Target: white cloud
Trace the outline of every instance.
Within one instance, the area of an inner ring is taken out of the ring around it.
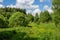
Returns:
[[[30,13],[31,13],[34,17],[36,13],[40,14],[41,10],[38,8],[33,9],[35,10],[29,9],[31,10],[27,10],[27,14]]]
[[[53,13],[53,11],[51,7],[48,7],[48,5],[45,5],[44,8],[45,11],[46,9],[49,13]]]
[[[0,3],[0,8],[4,8],[5,7],[1,4]],[[3,0],[0,0],[0,2],[3,2]]]
[[[26,13],[29,14],[27,13],[32,13],[32,15],[35,15],[36,13],[40,13],[41,10],[39,9],[39,5],[33,5],[34,1],[35,0],[16,0],[16,5],[8,5],[7,7],[15,8],[26,9],[27,10]]]
[[[1,4],[0,3],[0,8],[4,8],[5,7]]]
[[[33,0],[17,0],[17,3],[26,4],[31,4],[35,1]]]
[[[15,0],[18,2],[16,4],[17,8],[27,8],[31,6],[34,2],[34,0]]]
[[[50,13],[53,13],[53,10],[52,9],[48,9],[49,14]]]
[[[25,8],[28,9],[34,9],[32,10],[39,8],[39,5],[30,5],[28,6],[27,4]]]
[[[32,12],[32,10],[27,10],[26,14],[27,12],[27,14]]]
[[[39,16],[41,11],[40,9],[34,9],[36,10],[31,11],[33,10],[27,10],[26,14],[27,12],[27,14],[30,13],[31,13],[34,17],[37,12]]]
[[[45,5],[44,8],[45,10],[49,9],[48,5]]]
[[[16,8],[16,6],[14,5],[8,5],[5,7]]]
[[[0,0],[0,2],[3,2],[3,0]]]
[[[39,9],[39,5],[33,5],[33,4],[35,0],[15,0],[17,1],[16,6],[18,8],[27,9],[27,13],[32,13],[34,16],[34,14],[39,12],[40,10]]]
[[[32,14],[32,15],[36,16],[35,15],[37,12],[39,16],[41,11],[40,9],[35,9]]]

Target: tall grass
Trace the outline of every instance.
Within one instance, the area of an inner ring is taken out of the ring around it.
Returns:
[[[29,25],[31,25],[32,27],[14,27],[14,28],[3,28],[3,29],[0,28],[0,40],[2,39],[2,40],[60,40],[60,31],[58,30],[58,28],[56,28],[54,23],[40,23],[40,25],[37,24],[31,23]],[[9,39],[5,38],[5,37],[9,37]],[[12,36],[9,36],[12,35]],[[1,35],[2,35],[2,36]],[[1,37],[2,37],[2,38]]]

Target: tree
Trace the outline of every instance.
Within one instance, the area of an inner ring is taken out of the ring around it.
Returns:
[[[58,23],[60,26],[59,22],[60,24],[60,0],[53,0],[53,4],[54,8],[53,6],[54,12],[54,21],[56,26],[58,26]]]
[[[60,13],[56,11],[55,11],[52,17],[54,24],[55,22],[56,28],[59,24],[60,26]]]
[[[51,21],[52,18],[51,17],[48,11],[44,11],[46,12],[41,12],[40,15],[40,21],[44,23],[44,22],[48,22]]]
[[[0,14],[0,28],[4,28],[8,27],[8,24],[5,17],[4,16]]]
[[[20,12],[16,12],[18,13],[14,13],[9,19],[9,26],[13,27],[22,26],[26,26],[27,25],[25,19],[25,14],[24,14]]]
[[[7,7],[5,8],[0,8],[0,14],[1,14],[8,19],[11,18],[9,17],[13,15],[12,14],[17,12],[21,12],[25,14],[26,14],[26,10],[25,9],[15,8],[11,8]]]
[[[56,10],[60,10],[60,0],[56,1],[58,0],[53,0],[53,4],[54,8],[52,9]]]
[[[34,20],[34,16],[31,14],[27,14],[26,16],[26,20],[29,22],[33,22]]]
[[[40,23],[39,18],[39,16],[37,12],[36,15],[34,17],[34,22],[36,23]]]

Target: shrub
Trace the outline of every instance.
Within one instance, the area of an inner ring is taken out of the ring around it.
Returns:
[[[8,27],[8,25],[6,19],[3,15],[0,14],[0,28],[4,28]]]
[[[40,17],[40,21],[44,23],[47,22],[51,21],[52,20],[51,16],[48,11],[44,11],[43,14],[41,11]]]
[[[22,13],[19,12],[15,13],[10,17],[9,22],[9,26],[13,27],[14,25],[14,27],[19,26],[26,26],[27,24],[26,25],[25,15]]]
[[[0,40],[9,40],[17,33],[13,30],[11,31],[1,31],[0,34]]]

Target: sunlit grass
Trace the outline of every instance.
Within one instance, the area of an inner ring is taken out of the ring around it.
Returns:
[[[24,37],[30,36],[29,37],[31,37],[31,38],[38,38],[39,40],[42,40],[45,39],[48,40],[49,39],[49,40],[56,40],[57,39],[57,40],[60,40],[60,31],[58,30],[58,28],[56,28],[54,23],[42,23],[39,25],[38,24],[33,24],[34,23],[28,24],[31,25],[32,27],[23,27],[22,26],[21,27],[19,26],[19,27],[13,27],[13,28],[0,28],[0,32],[4,32],[4,31],[13,31],[13,30],[17,32],[17,35],[20,34],[22,32],[22,33],[26,33],[26,35]],[[18,36],[17,37],[18,37]]]

